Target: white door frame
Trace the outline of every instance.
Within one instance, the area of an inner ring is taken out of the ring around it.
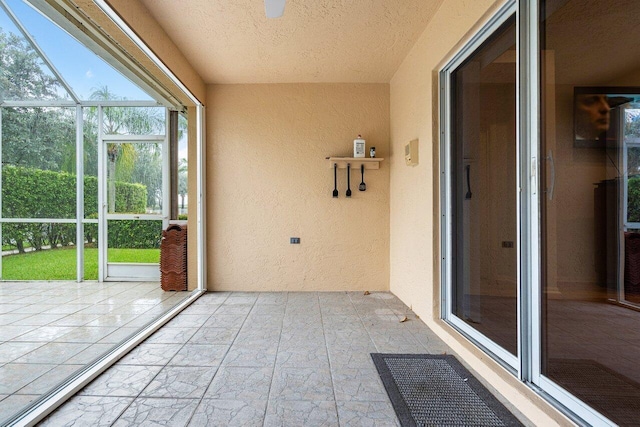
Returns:
[[[98,179],[98,196],[99,212],[98,227],[99,281],[160,281],[160,275],[159,263],[120,263],[108,262],[108,220],[119,220],[162,221],[162,229],[166,229],[169,224],[169,204],[170,198],[169,181],[168,128],[169,124],[168,115],[168,109],[165,109],[165,135],[105,135],[103,131],[103,106],[98,106],[98,117],[99,134],[98,143],[98,160],[99,164]],[[128,143],[139,144],[152,143],[161,143],[162,163],[162,189],[163,193],[162,212],[158,214],[132,214],[108,213],[108,207],[107,188],[108,184],[107,145],[111,143]]]
[[[452,175],[456,172],[451,169],[451,146],[452,142],[450,138],[452,125],[451,109],[452,105],[451,94],[452,85],[451,81],[452,73],[460,66],[502,25],[516,13],[516,0],[510,0],[503,6],[461,50],[457,52],[449,62],[440,70],[440,80],[441,106],[440,116],[441,124],[440,161],[441,183],[441,243],[442,259],[441,265],[442,303],[441,310],[443,319],[460,331],[477,345],[495,356],[497,360],[514,373],[519,372],[519,358],[495,343],[463,320],[453,314],[452,299],[453,301],[452,284],[453,274],[451,260],[453,255],[452,251],[453,227],[452,215],[453,201]],[[520,277],[520,260],[518,256],[517,277]],[[516,44],[520,43],[517,35]],[[520,206],[518,201],[517,213]],[[521,167],[518,160],[517,167]],[[517,222],[521,220],[518,215]]]

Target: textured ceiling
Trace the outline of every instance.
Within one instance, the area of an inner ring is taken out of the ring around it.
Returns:
[[[206,82],[211,83],[279,83],[310,82],[343,82],[384,83],[388,82],[443,0],[287,0],[284,16],[277,19],[266,19],[263,0],[141,0]]]

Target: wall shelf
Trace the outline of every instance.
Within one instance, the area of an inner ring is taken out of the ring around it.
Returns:
[[[337,164],[338,169],[346,169],[348,163],[351,164],[351,169],[360,169],[360,165],[364,165],[364,169],[379,169],[380,162],[385,159],[381,158],[370,158],[338,157],[329,157],[325,159],[328,161],[329,168],[333,168],[333,164]]]

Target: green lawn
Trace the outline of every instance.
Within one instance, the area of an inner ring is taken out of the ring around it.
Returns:
[[[59,248],[59,249],[39,251],[24,254],[4,256],[2,260],[2,279],[7,280],[76,280],[76,252],[74,248]],[[160,249],[108,249],[108,260],[112,262],[128,262],[159,263]],[[85,280],[98,280],[98,250],[94,248],[85,248]]]
[[[110,248],[108,251],[108,262],[126,262],[149,263],[159,263],[160,259],[160,249],[116,249]],[[95,257],[97,261],[97,249],[92,249],[95,253]]]

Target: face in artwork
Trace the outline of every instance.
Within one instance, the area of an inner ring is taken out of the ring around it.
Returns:
[[[610,125],[610,107],[607,96],[603,94],[583,94],[577,96],[575,109],[576,119],[576,136],[585,139],[596,139],[602,134],[608,130]]]

